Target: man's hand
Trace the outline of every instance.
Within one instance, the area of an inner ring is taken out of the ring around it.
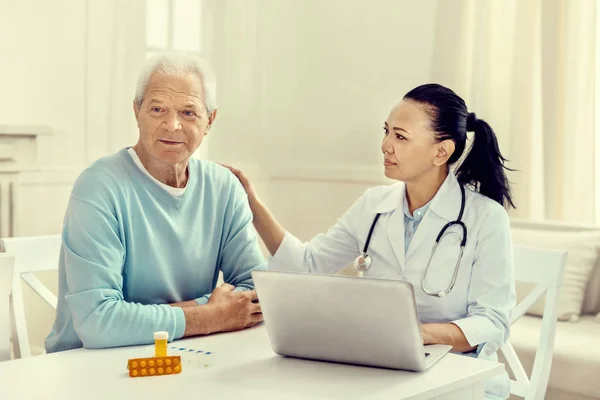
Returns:
[[[234,292],[234,286],[228,284],[224,284],[213,291],[207,304],[194,307],[182,307],[186,320],[186,328],[184,336],[190,336],[220,332],[240,330],[251,327],[263,321],[263,318],[259,304],[252,302],[257,300],[257,296],[255,291],[248,291]]]
[[[255,325],[263,321],[263,317],[260,306],[257,301],[257,296],[255,290],[249,291],[234,292],[235,287],[228,284],[224,284],[213,291],[209,300],[208,305],[215,307],[220,318],[219,331],[232,331],[247,328]]]

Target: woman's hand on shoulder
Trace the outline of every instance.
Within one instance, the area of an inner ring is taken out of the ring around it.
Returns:
[[[233,166],[227,164],[219,163],[222,166],[230,170],[238,179],[242,185],[247,194],[250,203],[257,202],[258,198],[256,191],[253,185],[246,174],[242,170],[238,169]]]

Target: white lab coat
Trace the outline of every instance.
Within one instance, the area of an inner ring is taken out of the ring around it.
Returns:
[[[460,186],[454,174],[450,173],[429,206],[412,239],[405,255],[403,202],[405,194],[405,185],[401,182],[392,185],[375,187],[367,190],[327,233],[318,235],[309,242],[303,243],[288,232],[284,240],[269,262],[269,269],[275,270],[324,273],[335,273],[350,264],[362,251],[371,225],[376,214],[381,212],[367,252],[372,258],[372,266],[363,276],[407,280],[413,283],[419,316],[422,323],[438,323],[453,322],[461,328],[471,346],[478,346],[477,353],[471,353],[474,357],[497,360],[496,350],[508,340],[510,325],[510,313],[515,304],[513,254],[508,215],[503,207],[494,201],[466,188],[466,203],[462,220],[467,228],[467,240],[456,283],[450,294],[441,298],[427,295],[421,288],[421,280],[437,236],[444,225],[457,219],[461,203]],[[428,290],[437,292],[445,290],[450,283],[458,255],[460,239],[454,234],[442,240],[437,249],[427,276]],[[507,398],[509,389],[508,375],[491,380],[486,389],[487,397]],[[447,231],[460,232],[460,227],[453,227]]]

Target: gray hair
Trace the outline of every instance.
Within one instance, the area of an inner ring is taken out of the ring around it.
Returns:
[[[168,53],[150,57],[143,65],[140,72],[137,83],[134,101],[139,106],[142,104],[146,89],[151,76],[155,73],[163,73],[169,75],[183,76],[193,73],[198,75],[202,83],[204,100],[204,105],[209,115],[217,108],[216,89],[216,80],[210,65],[200,57],[185,53]]]

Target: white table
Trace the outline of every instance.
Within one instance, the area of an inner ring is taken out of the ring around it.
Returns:
[[[485,380],[503,372],[504,365],[449,353],[425,373],[398,371],[295,359],[277,356],[272,351],[265,327],[260,326],[244,331],[180,340],[170,345],[201,350],[212,353],[182,353],[183,372],[177,375],[136,378],[128,377],[126,367],[128,358],[152,356],[153,346],[145,346],[98,350],[81,349],[0,363],[0,400],[57,399],[145,400],[152,399],[176,400],[199,399],[372,399],[434,399],[458,400],[483,399]]]

